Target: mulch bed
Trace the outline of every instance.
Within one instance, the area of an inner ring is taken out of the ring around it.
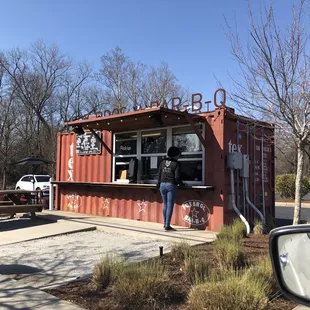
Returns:
[[[48,293],[81,306],[87,309],[94,310],[104,309],[105,310],[114,310],[119,309],[117,305],[112,298],[109,291],[99,292],[94,290],[90,280],[75,281],[67,285],[46,291]],[[250,265],[256,263],[268,253],[268,246],[269,236],[252,235],[249,237],[244,239],[244,248],[247,261]],[[168,269],[172,279],[181,283],[185,293],[190,291],[191,284],[184,281],[184,277],[180,268],[180,262],[176,260],[169,254],[167,254],[160,258],[155,258],[162,261],[162,262]],[[283,296],[279,296],[269,303],[269,310],[291,310],[297,306],[294,302],[286,300]],[[196,246],[208,260],[212,261],[212,244],[207,244]],[[187,306],[185,301],[167,308],[165,310],[190,310]]]

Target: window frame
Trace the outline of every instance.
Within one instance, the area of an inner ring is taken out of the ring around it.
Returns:
[[[166,153],[156,153],[142,154],[142,132],[153,131],[157,129],[152,128],[148,129],[132,130],[113,133],[113,143],[112,166],[112,182],[116,182],[115,175],[116,158],[125,158],[136,157],[138,160],[138,167],[137,184],[141,183],[142,157],[147,157],[156,156],[160,157],[162,156],[166,156],[168,150],[172,145],[172,132],[173,128],[192,127],[188,124],[183,125],[179,125],[157,128],[161,130],[166,130],[167,143],[166,146]],[[137,145],[136,154],[124,155],[115,155],[116,139],[117,134],[133,133],[137,134]],[[202,181],[192,181],[182,180],[189,185],[204,185],[206,177],[205,174],[205,153],[206,151],[204,146],[202,146],[202,151],[190,152],[182,152],[182,155],[199,155],[199,157],[187,158],[180,158],[179,160],[180,162],[201,160],[202,166]],[[205,123],[198,123],[201,127],[202,132],[201,133],[203,138],[205,138]],[[147,182],[144,184],[155,184],[157,180],[143,180],[143,182]]]

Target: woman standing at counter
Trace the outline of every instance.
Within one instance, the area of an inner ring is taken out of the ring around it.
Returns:
[[[177,185],[185,185],[181,179],[180,174],[180,168],[178,160],[181,155],[180,149],[173,146],[168,149],[167,157],[161,163],[159,169],[157,186],[160,190],[164,205],[163,209],[164,227],[165,230],[176,230],[170,226],[170,223],[173,212],[177,189]]]

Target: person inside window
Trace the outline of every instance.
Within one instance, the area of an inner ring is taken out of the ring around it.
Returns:
[[[180,174],[180,168],[178,160],[180,157],[181,153],[179,148],[173,146],[169,148],[166,158],[161,162],[158,173],[158,181],[157,186],[160,190],[164,205],[163,209],[164,227],[165,230],[176,230],[170,226],[171,217],[172,217],[175,200],[178,185],[184,186],[185,185],[181,179]]]
[[[202,164],[199,163],[196,167],[196,168],[193,174],[194,180],[195,181],[201,181],[202,179]]]

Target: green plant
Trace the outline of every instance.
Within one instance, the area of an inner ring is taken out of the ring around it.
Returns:
[[[187,241],[182,241],[180,242],[175,242],[172,246],[170,254],[171,254],[174,259],[179,261],[183,261],[187,258],[192,256],[194,252],[195,251]]]
[[[236,274],[230,274],[227,278],[221,281],[212,281],[193,287],[189,295],[188,302],[190,310],[199,310],[203,309],[214,310],[263,310],[267,308],[269,290],[268,285],[265,284],[263,280],[259,280],[250,282],[248,279]]]
[[[295,189],[296,175],[292,174],[283,174],[285,175],[280,175],[276,177],[275,185],[275,189],[278,194],[280,194],[281,197],[294,199],[295,195]],[[301,193],[302,197],[306,195],[310,190],[310,185],[309,178],[305,176],[302,180]]]
[[[246,269],[243,275],[243,277],[246,281],[251,282],[257,282],[262,281],[264,282],[266,286],[266,290],[268,297],[271,297],[271,293],[272,295],[278,291],[277,287],[276,282],[273,276],[273,271],[271,263],[269,256],[264,257],[266,258],[261,259],[259,263],[250,267]]]
[[[220,269],[224,269],[224,270],[232,268],[232,267],[237,268],[243,266],[245,261],[244,256],[243,245],[241,241],[239,241],[241,240],[221,238],[223,239],[219,239],[214,242],[214,259]]]
[[[103,258],[102,258],[100,262],[95,265],[93,270],[92,281],[93,284],[97,290],[102,289],[106,289],[109,285],[113,284],[121,272],[122,268],[124,268],[124,264],[122,260],[119,259],[108,254]]]
[[[254,234],[258,235],[262,235],[264,232],[264,228],[262,222],[258,220],[255,220],[254,226],[253,230]]]
[[[211,269],[209,264],[205,257],[201,256],[192,256],[185,259],[184,264],[184,270],[186,277],[191,284],[198,284],[203,282],[208,278]]]
[[[238,241],[245,237],[246,235],[246,228],[243,222],[239,219],[235,219],[232,224],[233,225],[224,225],[221,229],[217,236],[218,239],[232,239]]]
[[[217,235],[217,238],[220,239],[231,239],[232,237],[232,226],[230,225],[225,225],[221,227],[221,229]]]
[[[118,309],[161,309],[177,300],[184,300],[185,294],[182,290],[182,288],[176,285],[165,270],[164,267],[155,262],[145,262],[142,264],[130,264],[123,268],[121,274],[117,279],[112,288],[112,295],[114,299],[119,305]]]
[[[244,238],[246,235],[246,227],[244,223],[239,219],[234,219],[232,226],[232,231],[236,239],[237,238],[241,239]]]

